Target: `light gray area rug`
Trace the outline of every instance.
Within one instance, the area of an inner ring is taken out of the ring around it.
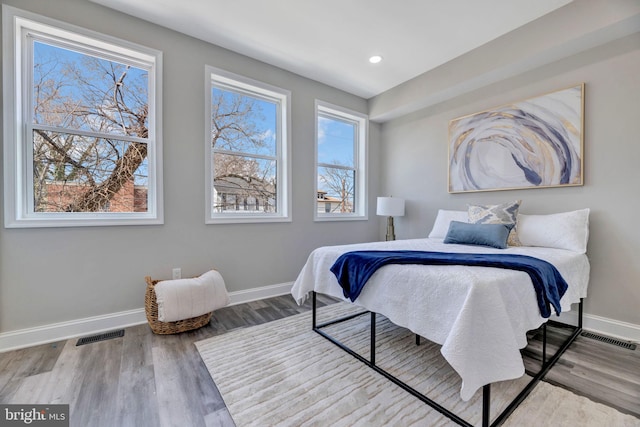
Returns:
[[[448,426],[456,424],[311,330],[311,313],[305,313],[257,326],[237,330],[196,343],[197,349],[222,395],[236,426]],[[464,402],[459,398],[460,379],[439,353],[440,346],[424,340],[420,346],[416,346],[414,335],[405,329],[397,327],[382,316],[378,316],[376,361],[378,365],[474,425],[481,425],[482,391],[477,392],[470,401]],[[541,381],[506,422],[505,426],[640,426],[640,420]],[[363,355],[369,355],[369,315],[365,315],[325,329],[329,333]],[[492,385],[492,418],[500,412],[526,384],[530,377]],[[355,308],[347,304],[334,304],[320,309],[319,322],[352,313]]]

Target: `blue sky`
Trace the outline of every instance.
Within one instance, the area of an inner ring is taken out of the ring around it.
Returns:
[[[275,137],[277,133],[277,104],[273,102],[242,94],[244,97],[253,101],[253,114],[245,116],[255,125],[258,134],[264,144],[260,146],[249,144],[245,144],[241,146],[240,150],[246,153],[270,156],[276,157],[276,146]],[[222,94],[225,100],[225,105],[231,105],[233,102],[233,97],[239,93],[213,86],[212,91],[212,99],[215,99]],[[224,140],[218,140],[215,148],[222,149],[229,149],[233,147]]]
[[[88,55],[35,41],[34,48],[35,62],[42,64],[42,68],[36,68],[34,75],[34,84],[42,78],[50,78],[63,81],[65,64],[73,64],[75,69],[79,70],[87,85],[104,92],[105,97],[112,96],[112,78],[87,68],[83,60]],[[328,164],[339,164],[353,166],[354,158],[354,124],[333,117],[319,116],[318,121],[318,162]],[[273,102],[253,97],[257,113],[250,116],[265,143],[262,147],[244,145],[243,151],[254,154],[275,156],[275,137],[277,129],[277,105]],[[127,75],[124,83],[131,88],[135,85],[147,88],[147,70],[131,67],[127,71],[126,66],[113,61],[97,58],[99,65],[105,69],[114,68],[117,76],[121,75],[126,69]],[[65,84],[60,91],[60,98],[75,99],[78,104],[82,104],[82,91],[76,84]],[[145,90],[134,92],[138,99],[129,98],[124,101],[131,105],[142,102],[147,102],[147,94]],[[49,119],[45,124],[57,126],[65,124],[64,114],[60,114]],[[123,134],[119,128],[112,128],[110,134]],[[92,130],[89,124],[83,123],[79,129]],[[36,122],[43,122],[44,118],[36,116]],[[139,170],[145,176],[146,170]],[[125,95],[132,91],[124,91]],[[48,73],[42,76],[41,72]],[[214,92],[220,89],[213,88]]]
[[[111,77],[106,76],[101,72],[89,69],[84,61],[89,56],[71,50],[50,45],[42,42],[34,41],[34,63],[43,65],[34,68],[34,84],[45,78],[63,82],[60,91],[60,98],[73,98],[77,104],[82,104],[82,87],[72,83],[69,78],[65,76],[65,70],[69,63],[80,72],[80,77],[86,82],[82,86],[92,88],[93,91],[103,91],[105,98],[113,96],[113,81]],[[99,58],[95,58],[103,69],[114,69],[115,76],[120,76],[123,72],[127,73],[124,83],[130,90],[122,91],[126,96],[125,103],[131,107],[148,103],[148,92],[143,89],[148,89],[148,74],[146,70],[133,67],[126,68],[124,64]],[[62,114],[44,124],[53,125],[63,124],[64,118]],[[123,134],[122,130],[113,127],[109,133]],[[79,128],[85,130],[92,130],[87,123]],[[36,116],[36,122],[40,123],[44,119]]]
[[[354,137],[355,125],[341,120],[320,116],[318,119],[318,163],[334,164],[339,163],[344,165],[353,166],[354,156]]]
[[[33,103],[37,102],[37,85],[44,81],[44,89],[51,95],[49,107],[44,113],[33,118],[35,123],[66,128],[70,130],[97,131],[116,137],[108,139],[100,139],[94,151],[107,153],[112,146],[108,142],[115,143],[117,152],[122,154],[129,143],[120,141],[116,143],[117,137],[124,134],[123,128],[117,127],[105,128],[104,121],[97,116],[84,116],[84,120],[68,120],[74,117],[73,107],[63,108],[63,103],[80,106],[85,104],[83,89],[88,89],[94,94],[101,96],[106,105],[113,95],[113,78],[104,74],[103,69],[112,70],[117,77],[126,72],[124,84],[127,89],[121,92],[125,97],[124,102],[133,109],[148,103],[148,74],[146,70],[134,67],[127,68],[124,64],[95,57],[35,40],[33,45],[34,61],[35,66],[33,75],[34,95]],[[84,150],[91,145],[95,138],[75,136],[74,149],[68,153],[75,158],[79,158]],[[135,184],[147,184],[147,159],[136,172]],[[87,63],[86,59],[95,59],[98,65],[98,69],[91,69],[96,63]],[[70,68],[78,73],[74,78],[69,75]],[[46,87],[56,87],[58,91],[56,95]],[[93,179],[98,179],[100,175],[96,173]],[[102,162],[103,168],[110,162]],[[83,80],[81,84],[77,83],[79,79]]]

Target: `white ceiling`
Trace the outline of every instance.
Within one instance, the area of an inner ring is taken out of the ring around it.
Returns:
[[[223,47],[368,99],[453,59],[571,2],[572,0],[296,0],[90,0],[97,3]],[[374,54],[384,58],[380,64],[370,64],[367,59]]]

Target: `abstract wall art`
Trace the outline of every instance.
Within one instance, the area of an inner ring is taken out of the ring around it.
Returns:
[[[449,149],[448,184],[450,193],[583,185],[584,83],[576,86],[451,120],[449,124]]]

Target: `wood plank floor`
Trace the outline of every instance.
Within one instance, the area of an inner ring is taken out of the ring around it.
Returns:
[[[34,404],[39,403],[70,403],[71,426],[234,426],[218,391],[192,343],[234,329],[260,324],[310,310],[309,304],[299,307],[289,295],[224,308],[216,311],[210,324],[198,330],[175,335],[154,335],[146,324],[127,328],[124,337],[76,347],[76,339],[8,352],[0,354],[0,403]],[[582,336],[577,339],[547,376],[547,381],[640,418],[640,349],[631,350]],[[538,370],[541,355],[540,333],[534,332],[530,334],[530,344],[523,352],[527,368]],[[556,343],[566,332],[561,328],[549,327],[548,340]],[[331,304],[334,300],[318,295],[319,305]]]

